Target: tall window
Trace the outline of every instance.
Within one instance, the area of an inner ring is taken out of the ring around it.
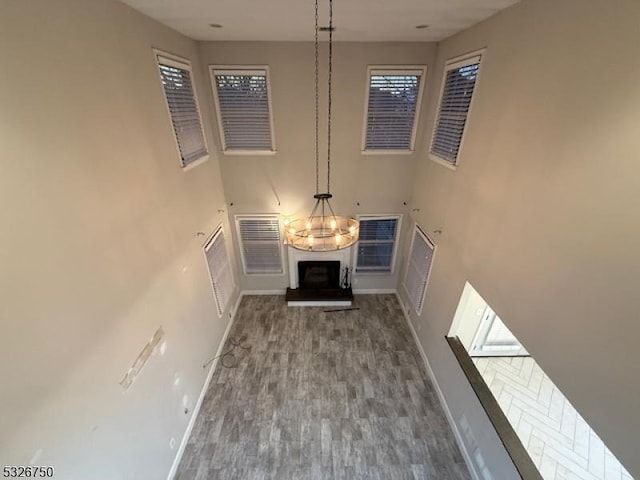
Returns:
[[[417,225],[416,225],[407,267],[404,285],[410,300],[415,311],[420,315],[432,262],[435,248],[433,244]]]
[[[236,224],[241,246],[241,255],[245,274],[283,274],[282,257],[282,242],[280,236],[280,229],[278,217],[274,216],[258,216],[254,217],[244,216],[236,216]]]
[[[223,149],[227,153],[250,154],[275,152],[268,73],[268,67],[222,67],[210,66],[210,70]]]
[[[363,152],[374,153],[409,153],[413,151],[420,107],[424,76],[426,71],[426,67],[416,67],[405,69],[399,69],[395,67],[370,67],[368,71],[369,82],[366,105],[365,121],[363,136]]]
[[[204,251],[208,267],[219,316],[222,316],[228,305],[230,299],[235,287],[232,274],[229,258],[225,244],[224,235],[222,229],[218,229],[204,247]]]
[[[357,245],[356,272],[361,273],[391,273],[393,269],[396,246],[396,241],[400,218],[399,216],[384,217],[364,216],[360,216],[359,240]]]
[[[465,129],[469,115],[471,104],[477,81],[480,67],[481,55],[477,54],[463,59],[456,59],[448,62],[445,69],[441,96],[431,144],[430,153],[438,160],[454,166],[457,164]]]
[[[180,59],[156,51],[156,57],[166,101],[181,160],[181,165],[185,167],[201,159],[207,158],[208,153],[203,132],[201,118],[195,94],[195,87],[192,80],[192,69],[188,60]]]

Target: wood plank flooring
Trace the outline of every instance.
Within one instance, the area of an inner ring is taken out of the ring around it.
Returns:
[[[471,479],[433,387],[428,379],[415,343],[394,295],[357,295],[354,304],[360,310],[326,313],[322,307],[303,308],[287,307],[283,296],[247,296],[242,301],[229,338],[245,337],[249,350],[235,349],[237,368],[225,368],[218,364],[179,467],[176,479],[394,479]]]

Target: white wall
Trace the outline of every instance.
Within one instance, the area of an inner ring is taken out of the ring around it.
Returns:
[[[205,65],[269,65],[277,153],[272,156],[244,156],[219,154],[223,179],[231,214],[279,213],[285,215],[308,215],[313,205],[315,189],[314,122],[314,43],[288,42],[201,42],[199,46],[201,59]],[[411,186],[418,155],[361,155],[361,147],[368,65],[428,65],[427,88],[431,82],[431,70],[434,62],[436,45],[432,43],[336,43],[334,49],[332,143],[332,204],[336,212],[349,215],[389,213],[407,214],[411,195]],[[320,184],[322,190],[326,184],[326,44],[321,47],[321,139]],[[395,289],[402,263],[398,261],[393,276],[357,276],[352,284],[355,289]],[[244,290],[284,289],[288,282],[287,276],[241,276],[241,285]],[[416,151],[425,148],[422,135],[417,136]],[[207,94],[213,97],[210,85]],[[399,259],[404,254],[400,248]]]
[[[228,312],[218,319],[197,232],[209,233],[226,218],[225,202],[211,129],[209,105],[202,96],[208,87],[195,43],[112,0],[11,1],[0,4],[0,105],[0,293],[0,379],[0,465],[26,464],[37,450],[43,449],[37,464],[56,466],[56,478],[113,478],[157,479],[166,476],[176,451],[168,448],[171,436],[179,442],[190,417],[182,412],[183,395],[192,408],[208,372],[201,365],[215,352],[228,321]],[[211,157],[209,161],[187,172],[181,169],[155,63],[152,46],[192,59]],[[130,391],[124,393],[118,383],[158,326],[165,328],[166,355],[152,357]]]
[[[640,185],[640,138],[638,134],[640,54],[640,5],[637,1],[587,2],[580,0],[526,0],[485,22],[440,43],[435,78],[430,87],[429,128],[432,124],[445,60],[487,46],[459,166],[455,172],[425,158],[419,163],[414,194],[415,219],[428,231],[443,230],[435,239],[438,245],[423,313],[412,318],[436,375],[457,421],[464,415],[476,433],[489,428],[445,340],[466,280],[472,283],[633,476],[640,476],[639,440],[640,364],[636,351],[638,333],[636,292],[640,270],[640,224],[637,220]],[[486,460],[497,469],[508,468],[504,458],[489,450],[494,446],[480,443]]]

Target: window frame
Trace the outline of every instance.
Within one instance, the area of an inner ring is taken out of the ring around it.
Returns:
[[[283,227],[280,215],[276,214],[239,214],[235,216],[236,232],[241,259],[242,266],[244,275],[249,276],[263,277],[266,276],[282,276],[287,273],[285,268],[284,259],[285,255],[283,237]],[[263,219],[277,220],[278,224],[278,237],[280,256],[280,260],[281,272],[247,272],[247,268],[243,245],[242,235],[240,229],[240,220],[261,220]]]
[[[364,214],[356,216],[360,222],[370,220],[388,220],[395,219],[396,221],[395,235],[393,241],[393,248],[390,269],[389,271],[377,271],[373,270],[357,271],[359,251],[358,247],[364,240],[359,239],[355,249],[354,262],[353,269],[354,275],[373,276],[391,276],[395,274],[396,270],[395,270],[400,233],[402,225],[402,214]]]
[[[185,172],[207,161],[211,155],[204,128],[202,112],[198,99],[196,83],[191,62],[189,59],[158,49],[152,48],[155,63],[163,98],[175,144],[177,154],[182,170]],[[197,112],[204,145],[207,153],[199,158],[185,165],[180,148],[178,137],[173,121],[173,117],[169,105],[163,82],[163,78],[160,68],[161,64],[188,71],[190,76],[192,91]]]
[[[364,100],[364,108],[363,125],[361,143],[361,154],[366,155],[412,155],[415,151],[415,143],[420,116],[428,65],[368,65],[367,71]],[[376,75],[410,75],[415,74],[420,75],[420,81],[412,130],[411,140],[409,149],[367,149],[366,146],[369,111],[369,100],[371,85],[371,76]]]
[[[407,294],[408,294],[411,306],[418,316],[420,316],[425,302],[426,293],[428,289],[430,279],[437,250],[437,246],[425,232],[418,223],[415,223],[411,238],[411,242],[407,257],[405,272],[403,282],[402,284]],[[431,261],[425,277],[424,285],[424,289],[421,295],[419,309],[414,305],[410,297],[410,293],[407,287],[407,279],[409,272],[410,263],[416,237],[416,233],[422,236],[426,243],[432,247]]]
[[[233,267],[227,246],[227,239],[224,235],[224,230],[220,224],[202,245],[202,250],[208,277],[209,277],[211,289],[218,313],[219,318],[222,318],[224,313],[230,305],[230,301],[236,288],[236,285],[233,273]],[[226,254],[226,260],[228,265],[231,288],[231,294],[223,308],[220,306],[218,297],[216,293],[216,283],[213,277],[209,262],[207,255],[207,247],[214,244],[215,242],[221,235],[223,240]]]
[[[213,94],[221,148],[223,155],[274,155],[277,153],[273,114],[272,97],[269,65],[215,65],[208,65],[209,73]],[[216,81],[216,72],[223,72],[228,75],[264,75],[266,79],[267,101],[269,113],[269,121],[271,141],[271,150],[228,149],[226,145],[226,139],[224,131]]]
[[[446,61],[443,72],[438,101],[431,138],[429,143],[428,156],[432,161],[455,171],[459,163],[470,121],[473,106],[477,97],[476,93],[479,87],[484,55],[487,48],[484,48],[454,57]],[[453,163],[433,153],[432,149],[437,129],[446,81],[448,71],[476,63],[476,58],[478,65],[478,71],[473,93],[466,116],[465,123],[460,139],[460,144],[457,155]]]

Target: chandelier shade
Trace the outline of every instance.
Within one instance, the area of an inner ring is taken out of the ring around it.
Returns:
[[[330,192],[331,157],[331,124],[332,102],[332,58],[333,44],[332,40],[333,32],[333,0],[329,0],[329,25],[327,30],[329,34],[328,55],[328,101],[327,134],[327,188],[326,193],[320,193],[319,188],[319,51],[318,0],[315,0],[315,153],[316,183],[315,204],[309,216],[285,222],[285,237],[288,245],[299,250],[319,252],[333,251],[350,247],[358,241],[359,223],[354,217],[335,215],[330,203],[332,196]]]
[[[356,219],[339,215],[335,215],[329,201],[331,194],[315,194],[316,203],[310,215],[305,218],[300,218],[289,222],[285,221],[285,235],[288,245],[300,250],[320,252],[333,251],[350,247],[358,240],[359,225]]]

